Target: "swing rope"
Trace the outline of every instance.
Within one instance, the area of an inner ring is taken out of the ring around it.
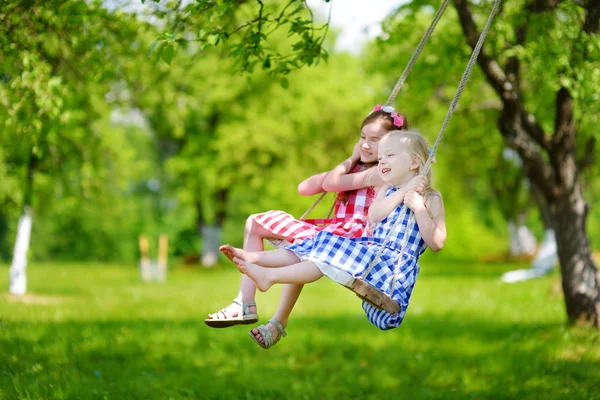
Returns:
[[[328,193],[329,192],[323,192],[318,199],[314,202],[312,206],[310,206],[308,210],[304,212],[300,218],[301,219],[305,219],[305,218],[317,205]]]
[[[385,105],[388,106],[394,101],[404,84],[404,83],[425,46],[442,16],[446,10],[451,0],[444,0],[441,5],[428,28],[424,34],[408,62],[399,79],[393,89]],[[327,194],[329,192],[324,192],[300,218],[300,219],[304,219],[318,204]],[[327,217],[328,219],[331,214],[332,209],[333,211],[333,205]]]
[[[470,76],[483,44],[500,4],[500,0],[494,0],[494,4],[484,28],[472,53],[469,61],[458,86],[436,140],[423,169],[419,175],[425,175],[430,171],[432,159],[435,155],[446,128],[455,109],[459,99]],[[390,238],[392,233],[400,222],[404,220],[407,212],[411,213],[410,214],[400,251],[401,257],[405,252],[408,241],[408,236],[406,233],[412,229],[415,223],[415,217],[411,210],[407,211],[408,207],[404,207],[401,213],[388,233],[377,254],[362,276],[364,278],[370,273],[383,251]],[[392,284],[390,287],[390,294],[393,294],[394,286],[403,263],[401,258],[395,268]]]
[[[413,67],[434,30],[437,24],[441,18],[450,2],[450,0],[444,0],[434,17],[430,25],[424,34],[400,77],[392,91],[385,105],[390,106],[397,96]]]

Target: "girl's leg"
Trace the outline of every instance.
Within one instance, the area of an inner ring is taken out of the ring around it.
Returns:
[[[243,250],[250,252],[264,251],[263,238],[286,239],[282,237],[278,237],[255,222],[252,216],[247,218],[245,228]],[[236,299],[246,302],[253,302],[255,299],[256,288],[254,283],[250,278],[245,275],[242,275],[240,288]],[[240,311],[240,307],[237,303],[232,303],[225,309],[232,317],[236,317]],[[256,313],[256,306],[250,306],[249,309],[250,313]],[[209,314],[209,318],[216,318],[214,314]]]
[[[232,261],[236,258],[241,259],[249,263],[256,264],[261,266],[270,268],[273,267],[282,267],[298,263],[300,260],[293,252],[283,249],[277,249],[265,251],[250,252],[237,248],[227,244],[220,247],[220,251]]]
[[[305,261],[284,267],[276,268],[266,268],[259,265],[247,262],[235,256],[234,261],[240,271],[245,274],[253,280],[257,288],[261,291],[267,291],[273,284],[280,283],[305,284],[313,282],[321,278],[323,274],[319,268],[311,261]]]
[[[304,286],[300,284],[284,284],[282,290],[280,301],[277,309],[273,318],[280,322],[284,329],[287,328],[289,316],[299,297]],[[271,332],[273,336],[273,339],[277,339],[279,332],[277,328],[270,323],[267,323],[267,327]],[[265,343],[257,328],[253,328],[252,333],[260,342]]]

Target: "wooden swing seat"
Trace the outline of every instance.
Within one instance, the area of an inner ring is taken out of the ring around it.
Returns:
[[[360,279],[355,279],[350,287],[344,286],[355,293],[360,298],[368,303],[393,315],[399,314],[401,307],[399,303],[386,294],[379,291],[369,284]]]

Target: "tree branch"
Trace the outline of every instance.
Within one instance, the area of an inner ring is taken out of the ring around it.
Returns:
[[[568,152],[572,151],[575,145],[575,125],[573,119],[573,101],[568,89],[561,87],[558,91],[556,97],[556,105],[555,132],[552,141],[553,149],[564,152]]]
[[[551,141],[549,137],[543,129],[538,123],[534,115],[525,110],[524,106],[519,101],[520,110],[521,122],[526,131],[544,150],[549,151],[551,150]]]
[[[517,152],[523,161],[528,176],[538,187],[544,191],[547,196],[554,197],[558,195],[554,182],[554,174],[550,165],[545,159],[541,152],[539,147],[525,129],[522,124],[522,119],[518,110],[512,108],[516,105],[505,103],[499,119],[499,129],[508,146]]]
[[[482,48],[477,62],[489,82],[503,102],[503,109],[500,120],[500,130],[508,145],[520,154],[530,173],[530,178],[550,196],[555,196],[555,190],[552,184],[553,173],[551,167],[545,160],[541,152],[540,147],[548,151],[550,147],[547,135],[537,122],[532,114],[526,111],[518,91],[518,62],[514,62],[510,67],[513,73],[509,78],[499,64]],[[466,0],[453,0],[459,16],[460,23],[467,42],[471,48],[475,48],[480,33],[474,22],[471,9]],[[517,40],[524,41],[525,29],[518,36]]]
[[[563,153],[574,152],[576,139],[576,128],[573,119],[573,102],[571,94],[567,88],[561,86],[556,95],[556,106],[555,129],[554,135],[552,139],[552,148]],[[599,28],[600,12],[600,1],[596,0],[588,0],[584,5],[586,12],[585,22],[582,27],[582,31],[588,33],[597,33]],[[586,151],[588,146],[595,147],[595,141],[586,143]],[[587,162],[578,162],[577,164],[585,165]],[[552,2],[557,0],[548,0]]]
[[[527,10],[533,13],[540,13],[556,8],[561,2],[561,0],[534,0],[529,4],[527,6]]]
[[[507,100],[514,95],[513,88],[502,69],[494,59],[490,57],[484,48],[482,48],[477,61],[490,84],[503,100]],[[465,37],[469,46],[474,49],[478,40],[480,33],[477,28],[472,16],[472,12],[466,0],[454,0],[454,4],[459,16],[459,20]]]
[[[586,16],[585,21],[583,27],[583,31],[587,33],[598,33],[599,29],[600,21],[600,2],[597,0],[587,0],[584,5],[586,12]]]

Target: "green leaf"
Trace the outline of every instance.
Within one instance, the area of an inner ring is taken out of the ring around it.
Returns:
[[[280,84],[282,88],[287,89],[289,88],[289,82],[287,78],[286,77],[282,77],[280,81]]]
[[[164,50],[162,53],[162,60],[166,63],[170,65],[175,53],[175,50],[173,45],[169,44],[170,45],[165,46]]]
[[[151,45],[148,52],[147,56],[148,60],[151,56],[154,50],[158,44],[160,42],[157,40],[155,40]]]

